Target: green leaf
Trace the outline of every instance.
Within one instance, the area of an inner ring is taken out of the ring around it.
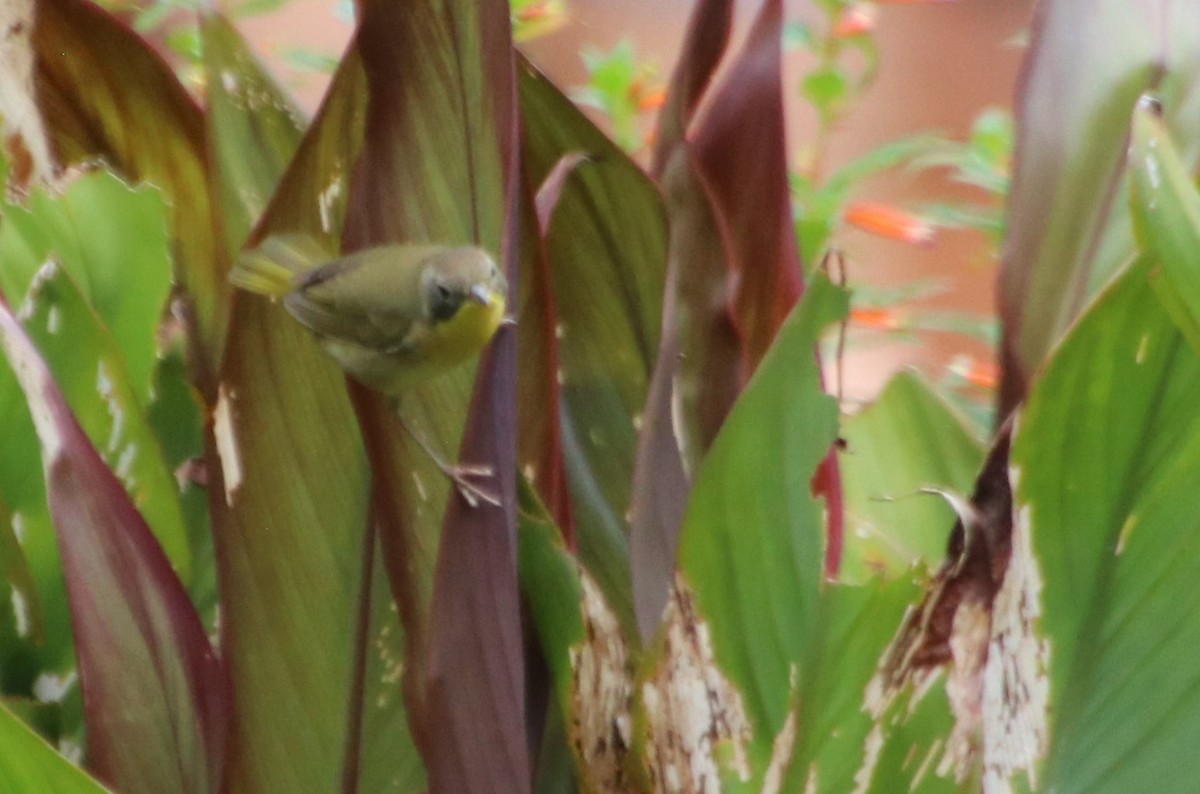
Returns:
[[[46,642],[43,612],[36,582],[20,543],[13,528],[12,514],[0,500],[0,581],[8,593],[8,607],[0,610],[0,686],[4,692],[29,692],[38,670],[33,648]]]
[[[816,108],[823,118],[829,120],[835,116],[850,90],[846,74],[834,64],[827,64],[807,74],[801,84],[801,92]]]
[[[1163,305],[1192,345],[1200,350],[1200,203],[1200,195],[1167,130],[1153,110],[1143,103],[1134,111],[1130,152],[1131,168],[1131,207],[1140,245],[1145,254],[1161,265],[1165,280],[1155,279]]]
[[[733,409],[697,475],[680,540],[680,568],[694,591],[700,611],[708,620],[718,663],[740,691],[753,727],[754,756],[761,765],[771,755],[771,740],[780,732],[789,713],[792,670],[810,649],[806,643],[820,631],[823,530],[821,507],[810,491],[810,480],[837,435],[837,408],[834,400],[822,392],[813,351],[822,330],[846,312],[848,295],[818,275],[779,333],[777,339]]]
[[[1129,792],[1151,778],[1162,792],[1190,791],[1200,770],[1200,760],[1192,750],[1200,737],[1200,679],[1192,656],[1200,635],[1200,606],[1193,583],[1200,574],[1200,494],[1194,486],[1200,474],[1200,422],[1193,397],[1200,386],[1200,356],[1183,340],[1147,283],[1147,266],[1138,265],[1105,291],[1077,324],[1051,360],[1019,419],[1011,459],[1016,524],[1008,580],[1016,579],[1019,611],[1009,613],[1010,630],[1000,662],[1008,682],[999,712],[984,713],[985,744],[990,729],[1010,736],[1016,724],[1026,738],[1010,763],[1013,777],[1028,776],[1041,789],[1068,792]]]
[[[858,585],[832,585],[822,590],[813,633],[804,638],[797,666],[797,688],[793,690],[793,713],[798,722],[798,737],[789,756],[782,791],[813,790],[832,794],[855,790],[863,770],[871,762],[868,734],[877,729],[887,736],[908,720],[913,736],[905,748],[908,752],[919,741],[934,745],[931,734],[913,731],[911,714],[889,714],[887,723],[871,716],[868,686],[885,646],[918,590],[910,580],[899,579],[891,581],[874,581]],[[877,768],[872,771],[884,786],[883,791],[894,790],[900,777],[880,776]]]
[[[522,590],[530,606],[533,622],[553,679],[558,703],[565,719],[570,724],[574,677],[570,651],[585,641],[584,621],[580,608],[583,598],[579,565],[563,544],[561,534],[528,486],[523,486],[521,496],[519,567]]]
[[[28,727],[2,703],[0,703],[0,779],[13,790],[33,794],[101,794],[108,790],[58,753]]]
[[[583,151],[591,159],[578,167],[563,187],[545,236],[557,330],[563,445],[580,559],[602,588],[606,599],[628,629],[634,627],[626,534],[635,445],[660,333],[666,251],[666,221],[660,197],[644,173],[575,108],[549,81],[524,65],[519,70],[524,136],[524,160],[530,182],[539,185],[566,154]]]
[[[333,790],[342,783],[355,658],[356,619],[362,593],[363,534],[368,526],[369,475],[342,373],[307,332],[278,306],[256,296],[237,295],[214,416],[214,442],[207,446],[207,463],[222,602],[222,642],[237,698],[226,784],[232,791]],[[259,233],[291,230],[323,235],[320,195],[326,191],[336,199],[328,208],[335,235],[340,225],[349,169],[361,145],[366,96],[361,64],[351,50],[272,199]]]
[[[102,170],[86,174],[70,182],[63,193],[55,195],[41,189],[35,190],[24,207],[5,203],[1,209],[4,221],[0,229],[0,253],[6,266],[0,271],[0,286],[11,301],[18,304],[25,296],[36,273],[51,256],[62,264],[111,333],[119,349],[133,394],[142,405],[147,404],[156,360],[156,333],[170,289],[171,276],[166,209],[162,195],[152,188],[132,189],[111,173]]]
[[[936,495],[918,494],[919,489],[931,488],[958,494],[968,494],[983,460],[983,449],[954,411],[913,372],[904,372],[894,377],[872,405],[844,422],[842,432],[847,446],[840,456],[844,478],[847,516],[847,543],[841,578],[850,582],[866,580],[874,571],[897,576],[919,561],[934,568],[945,555],[947,537],[956,517],[953,509]]]

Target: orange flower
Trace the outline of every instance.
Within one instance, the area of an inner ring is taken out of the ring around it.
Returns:
[[[885,238],[916,245],[927,245],[933,242],[934,227],[928,222],[920,217],[892,206],[874,202],[856,202],[848,207],[844,215],[845,221],[864,231]]]
[[[516,12],[516,18],[521,22],[530,22],[538,20],[542,20],[562,12],[561,9],[555,8],[557,4],[547,0],[541,0],[539,1],[530,3]]]
[[[534,0],[515,10],[513,17],[514,27],[514,39],[518,41],[526,41],[556,30],[565,24],[567,17],[562,0]]]
[[[950,362],[949,367],[950,371],[962,378],[968,383],[979,388],[991,390],[997,388],[999,381],[999,369],[994,362],[976,359],[970,356],[958,356]]]
[[[837,38],[851,38],[867,34],[874,29],[877,15],[875,6],[860,3],[846,7],[839,16],[832,30],[832,37]]]
[[[644,112],[661,108],[665,103],[667,93],[665,87],[651,88],[653,89],[639,91],[636,96],[638,111]]]
[[[858,326],[885,331],[895,330],[902,327],[905,323],[905,318],[903,313],[892,308],[863,306],[853,308],[850,313],[850,322]]]
[[[666,96],[666,88],[661,86],[651,86],[647,76],[643,75],[635,78],[628,88],[628,96],[640,113],[660,108],[665,102]]]

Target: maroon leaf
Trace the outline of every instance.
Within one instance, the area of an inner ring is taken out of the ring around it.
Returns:
[[[802,269],[791,218],[782,94],[782,2],[767,0],[745,44],[705,106],[707,110],[697,125],[688,118],[719,57],[718,45],[727,39],[729,4],[703,2],[696,10],[684,57],[674,76],[655,164],[666,197],[671,224],[671,246],[663,341],[646,412],[646,430],[640,448],[630,540],[637,619],[644,634],[658,623],[673,577],[677,539],[687,492],[685,472],[693,471],[719,430],[735,400],[802,291]],[[828,499],[831,566],[840,552],[841,502],[835,457],[830,456],[813,488]],[[694,127],[690,141],[681,136]]]
[[[1004,417],[1021,401],[1051,348],[1099,289],[1134,252],[1131,223],[1122,196],[1127,187],[1123,166],[1128,142],[1129,117],[1140,94],[1152,90],[1161,99],[1168,125],[1185,144],[1184,159],[1192,167],[1200,158],[1194,131],[1200,123],[1200,105],[1193,100],[1199,65],[1195,32],[1200,22],[1200,5],[1159,0],[1131,5],[1120,0],[1058,0],[1038,4],[1015,104],[1017,134],[1000,281],[1000,312],[1004,327],[1001,352],[1000,418]]]
[[[732,26],[733,0],[699,0],[694,10],[679,60],[673,73],[667,98],[659,117],[657,138],[653,159],[652,173],[660,180],[675,149],[685,143],[685,136],[693,114],[727,46]]]
[[[697,412],[684,409],[685,438],[675,438],[672,410],[673,394],[684,351],[728,364],[736,358],[736,342],[730,337],[722,306],[725,283],[725,253],[710,205],[696,175],[690,147],[685,137],[692,115],[727,45],[733,5],[729,0],[702,1],[696,6],[663,111],[652,170],[662,187],[667,203],[670,233],[661,341],[643,416],[643,431],[639,435],[630,508],[629,543],[635,614],[643,640],[648,639],[659,624],[673,578],[678,537],[689,490],[684,459],[693,464],[699,459]],[[705,403],[697,399],[689,406],[731,404],[735,387],[728,381],[716,380],[707,385],[724,390],[723,400]],[[680,295],[686,287],[689,301]]]
[[[743,382],[752,374],[802,290],[801,264],[792,221],[782,89],[782,1],[767,0],[741,52],[717,90],[695,136],[696,162],[728,246],[728,265],[737,274],[736,289],[732,302],[733,318],[741,340],[741,375]]]
[[[34,35],[38,104],[57,155],[63,164],[75,164],[101,158],[132,181],[144,180],[160,186],[173,198],[172,232],[176,240],[176,272],[186,298],[193,345],[192,360],[199,385],[210,399],[215,395],[215,376],[228,321],[231,289],[225,278],[229,263],[218,230],[206,167],[206,136],[201,112],[167,65],[138,35],[93,3],[82,0],[46,0],[38,4]]]
[[[406,460],[403,436],[378,395],[363,395],[357,401],[375,477],[375,508],[390,577],[405,620],[408,704],[433,791],[527,791],[530,784],[524,725],[524,694],[515,548],[516,335],[503,329],[480,364],[461,448],[462,460],[491,466],[496,475],[485,484],[503,499],[504,508],[470,507],[453,491],[439,541],[429,501],[413,488],[411,467],[379,466]],[[366,139],[351,188],[344,240],[347,251],[389,241],[472,241],[500,254],[512,286],[519,283],[515,212],[518,184],[514,72],[507,5],[460,0],[449,3],[367,3],[358,40],[369,87]],[[421,414],[451,423],[457,405],[462,405],[463,379],[451,374],[405,397],[399,408],[411,423]],[[404,567],[422,559],[431,547],[438,550],[432,593],[422,581],[429,570]]]
[[[108,784],[122,791],[211,792],[220,787],[230,708],[226,671],[209,643],[200,620],[162,550],[120,483],[84,434],[40,356],[6,304],[0,298],[0,341],[27,397],[41,444],[47,490],[67,585],[87,722],[89,766]]]
[[[519,326],[518,359],[521,363],[518,374],[518,459],[520,467],[550,511],[569,548],[575,549],[574,525],[562,442],[560,370],[557,304],[551,279],[546,231],[564,184],[574,169],[588,157],[577,152],[564,156],[543,182],[535,198],[537,228],[531,212],[524,212],[522,282],[517,289],[522,301],[517,313]]]
[[[573,152],[562,156],[539,186],[535,198],[535,203],[540,234],[544,236],[548,231],[551,219],[566,181],[578,167],[589,159],[588,154],[581,152]]]

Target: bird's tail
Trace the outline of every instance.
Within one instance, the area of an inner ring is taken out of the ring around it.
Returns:
[[[295,277],[311,270],[331,256],[315,239],[305,235],[288,234],[269,236],[256,248],[243,252],[230,271],[229,280],[237,287],[259,294],[275,298],[281,297],[292,290],[295,285]]]

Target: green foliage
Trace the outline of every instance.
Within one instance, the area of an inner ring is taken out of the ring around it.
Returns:
[[[821,0],[805,22],[783,26],[781,3],[770,0],[724,71],[731,5],[703,2],[665,94],[628,42],[584,55],[589,83],[576,97],[612,124],[612,141],[511,46],[561,21],[562,3],[516,0],[507,8],[465,0],[365,6],[356,42],[337,64],[325,103],[310,122],[292,107],[224,15],[173,1],[116,10],[204,75],[201,107],[144,39],[80,0],[43,0],[35,48],[43,122],[65,169],[46,185],[15,172],[0,212],[0,336],[9,366],[0,367],[0,687],[0,781],[31,791],[191,791],[631,791],[667,789],[672,775],[710,775],[725,791],[972,790],[991,785],[1062,791],[1188,790],[1196,778],[1200,675],[1195,664],[1198,437],[1200,195],[1194,186],[1194,67],[1196,11],[1173,9],[1169,48],[1105,2],[1086,22],[1094,37],[1054,35],[1079,20],[1070,0],[1047,3],[1014,124],[1002,110],[984,112],[963,144],[920,135],[887,144],[829,174],[821,168],[831,137],[875,76],[876,48],[857,3]],[[403,420],[467,464],[488,464],[505,509],[470,508],[410,442],[389,404],[348,380],[276,303],[232,292],[224,277],[231,256],[268,233],[305,231],[344,251],[391,241],[476,241],[508,267],[519,334],[505,328],[479,361],[402,397]],[[844,418],[821,373],[852,300],[824,268],[866,180],[891,167],[943,168],[983,198],[892,218],[980,228],[1006,250],[1004,327],[949,313],[904,318],[896,306],[932,286],[852,297],[888,334],[948,329],[1002,345],[1009,355],[1004,408],[1018,407],[1010,457],[984,472],[980,435],[921,377],[903,372],[864,410]],[[797,90],[818,119],[795,173],[786,172],[778,67],[781,37],[813,59]],[[1150,46],[1163,47],[1162,113],[1134,110],[1129,164],[1119,157]],[[649,173],[636,163],[658,105],[664,108]],[[231,15],[270,11],[277,0],[249,0]],[[81,770],[65,758],[86,733]],[[633,586],[648,579],[667,607]]]
[[[624,39],[609,51],[585,50],[581,55],[588,74],[588,84],[573,93],[573,97],[579,104],[599,110],[611,124],[614,138],[619,145],[628,152],[635,152],[643,148],[647,131],[646,110],[656,107],[655,94],[661,90],[654,87],[656,70],[653,65],[638,61],[631,41]]]
[[[845,421],[841,433],[847,445],[842,456],[847,508],[847,555],[841,572],[847,581],[862,581],[880,573],[896,576],[916,564],[934,568],[945,552],[947,534],[955,519],[954,510],[935,493],[921,493],[921,489],[933,489],[959,495],[967,494],[983,459],[983,449],[961,420],[915,373],[905,372],[895,376],[873,404]]]

